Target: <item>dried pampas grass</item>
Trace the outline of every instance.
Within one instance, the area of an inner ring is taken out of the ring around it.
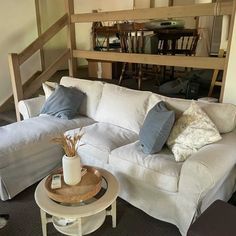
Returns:
[[[84,135],[82,134],[75,134],[72,136],[63,134],[59,137],[53,138],[52,141],[56,143],[61,145],[64,150],[66,156],[69,157],[74,157],[76,155],[76,151],[78,143],[78,142],[81,138]]]

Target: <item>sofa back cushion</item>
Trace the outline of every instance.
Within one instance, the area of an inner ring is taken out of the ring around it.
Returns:
[[[220,103],[213,103],[197,101],[196,102],[209,117],[213,122],[216,126],[219,132],[221,133],[225,133],[230,132],[235,128],[236,124],[236,106],[232,104]],[[187,110],[190,105],[192,101],[191,100],[176,98],[172,98],[164,96],[161,96],[157,94],[152,94],[149,99],[149,107],[156,104],[158,101],[163,100],[169,110],[174,110],[176,113],[176,118],[180,117],[181,114],[186,110]]]
[[[86,95],[84,98],[79,111],[80,114],[83,115],[87,116],[95,120],[95,116],[98,105],[99,102],[102,94],[103,87],[103,83],[99,81],[93,81],[75,78],[69,77],[62,77],[60,84],[67,87],[71,87],[70,86],[78,88],[81,91]]]
[[[103,90],[102,96],[98,107],[95,120],[100,122],[104,122],[116,125],[133,131],[139,134],[140,127],[142,126],[147,110],[148,98],[151,94],[151,92],[140,91],[129,89],[115,85],[109,84],[105,84]]]

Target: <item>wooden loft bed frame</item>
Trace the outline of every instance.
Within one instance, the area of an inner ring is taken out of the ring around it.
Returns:
[[[231,21],[229,35],[228,49],[230,48],[235,11],[235,1],[211,3],[182,6],[165,7],[145,9],[127,10],[97,13],[92,13],[74,14],[74,0],[65,0],[65,4],[66,14],[62,17],[19,54],[13,53],[9,54],[9,63],[14,100],[16,110],[17,120],[21,119],[17,104],[20,100],[29,98],[40,88],[42,83],[48,80],[59,68],[62,64],[68,61],[69,71],[70,76],[76,76],[77,65],[76,58],[82,58],[109,61],[113,61],[135,63],[143,63],[145,60],[145,64],[189,67],[206,69],[223,70],[223,83],[221,91],[220,100],[222,100],[229,50],[228,50],[225,58],[219,57],[189,57],[165,55],[144,54],[126,53],[125,57],[117,52],[108,52],[81,50],[76,49],[75,24],[87,22],[110,21],[145,20],[166,18],[206,16],[223,15],[231,15]],[[23,92],[23,87],[20,72],[20,66],[35,53],[43,48],[44,44],[50,40],[54,36],[64,27],[67,27],[67,48],[63,54],[56,59],[54,63],[45,70],[27,86],[27,90]]]

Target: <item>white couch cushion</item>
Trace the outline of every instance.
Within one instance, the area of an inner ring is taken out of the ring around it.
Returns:
[[[45,81],[47,82],[42,83],[42,86],[45,96],[46,101],[49,97],[55,90],[58,84],[59,83],[53,82]]]
[[[150,185],[167,191],[176,192],[178,189],[178,184],[182,163],[178,163],[174,161],[173,155],[167,147],[163,148],[161,152],[151,155],[143,153],[141,149],[140,142],[136,140],[136,142],[123,146],[112,151],[109,158],[109,163],[114,166],[116,170],[131,176],[137,180],[145,182]]]
[[[86,94],[86,97],[84,98],[79,111],[80,114],[85,115],[89,117],[94,119],[96,113],[97,107],[101,97],[103,88],[103,83],[99,81],[92,81],[69,77],[62,77],[60,84],[67,87],[71,87],[70,86],[78,88],[78,89]]]
[[[131,130],[139,134],[140,127],[142,126],[147,110],[147,106],[148,98],[151,94],[150,92],[146,92],[129,89],[115,85],[109,84],[105,84],[103,90],[102,97],[98,107],[96,115],[95,120],[102,122],[106,122],[112,124]]]
[[[129,143],[133,142],[138,139],[138,135],[134,132],[111,124],[103,123],[97,123],[83,128],[81,132],[84,133],[80,141],[80,146],[78,146],[78,152],[81,156],[83,162],[83,157],[86,153],[88,151],[91,158],[97,159],[103,162],[108,163],[109,154],[112,150]],[[69,131],[70,135],[77,132],[80,130],[77,129]]]
[[[157,94],[153,93],[149,96],[148,101],[148,111],[154,107],[155,105],[161,101],[165,101],[165,96],[164,96]]]
[[[236,106],[232,104],[220,103],[213,103],[197,101],[196,102],[203,110],[206,113],[216,126],[220,133],[227,133],[232,131],[236,126]],[[150,109],[154,105],[161,100],[165,102],[168,109],[173,110],[176,112],[176,117],[178,117],[186,110],[187,110],[191,103],[191,100],[176,98],[172,98],[155,94],[153,93],[149,98],[149,105]]]

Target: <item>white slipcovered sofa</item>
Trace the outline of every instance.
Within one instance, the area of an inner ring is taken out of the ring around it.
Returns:
[[[68,121],[52,117],[38,116],[41,107],[44,102],[44,97],[21,101],[19,105],[20,110],[25,119],[21,122],[0,128],[0,131],[4,141],[0,143],[0,157],[1,199],[5,200],[11,198],[28,186],[43,177],[51,170],[61,164],[62,150],[49,140],[54,136],[66,130],[70,132],[76,132],[76,128],[83,127],[84,133],[81,141],[84,145],[80,146],[78,151],[84,164],[95,165],[110,170],[118,179],[120,183],[120,197],[154,217],[175,224],[184,236],[192,221],[197,217],[216,199],[228,200],[235,190],[236,184],[236,133],[235,129],[236,107],[230,104],[224,104],[197,102],[215,124],[223,137],[220,141],[203,147],[184,162],[176,162],[170,150],[166,146],[158,153],[152,155],[144,154],[140,147],[138,134],[147,113],[158,101],[164,101],[168,108],[175,111],[177,117],[190,106],[191,101],[182,99],[169,98],[145,91],[137,91],[102,82],[77,79],[63,76],[60,83],[65,86],[74,86],[86,93],[86,98],[81,105],[79,118]],[[19,180],[21,184],[16,186]]]

